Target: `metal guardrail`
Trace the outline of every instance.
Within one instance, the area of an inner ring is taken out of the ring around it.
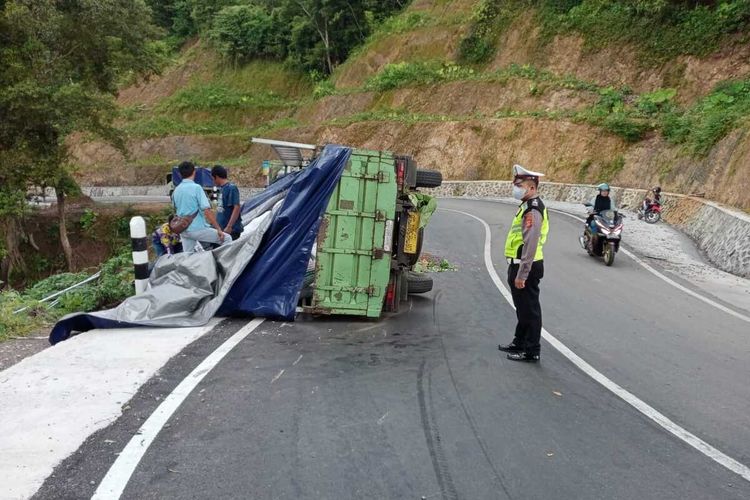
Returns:
[[[84,280],[69,287],[39,300],[38,303],[43,303],[47,301],[60,296],[67,292],[83,285],[92,281],[96,279],[101,275],[101,271],[99,271]],[[26,310],[31,306],[26,306],[13,312],[13,314],[17,314]],[[56,301],[50,305],[54,305],[58,302]]]

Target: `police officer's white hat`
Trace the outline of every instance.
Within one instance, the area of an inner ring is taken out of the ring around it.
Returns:
[[[545,175],[545,174],[528,170],[519,164],[515,164],[512,170],[514,179],[519,178],[532,179],[537,180]]]

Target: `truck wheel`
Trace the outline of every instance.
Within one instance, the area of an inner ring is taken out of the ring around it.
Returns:
[[[408,291],[411,294],[425,293],[431,291],[433,288],[433,279],[426,274],[409,271],[407,275]]]
[[[416,175],[416,188],[432,188],[439,187],[442,183],[442,173],[434,170],[418,169]]]

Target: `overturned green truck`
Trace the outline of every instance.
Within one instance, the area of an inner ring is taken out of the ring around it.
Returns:
[[[379,317],[382,312],[395,312],[411,293],[423,293],[432,290],[432,279],[427,275],[412,271],[420,256],[427,224],[436,207],[435,199],[421,192],[420,188],[440,187],[443,178],[440,172],[418,168],[411,156],[354,148],[344,171],[330,198],[321,223],[313,256],[301,295],[301,307],[306,312],[314,314],[349,315]],[[313,159],[320,148],[312,145],[253,138],[253,142],[271,146],[283,166],[282,175],[295,168],[302,168]],[[275,182],[276,178],[269,178],[269,183]]]

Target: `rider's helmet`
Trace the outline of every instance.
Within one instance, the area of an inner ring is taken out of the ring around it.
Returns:
[[[661,187],[659,186],[657,186],[653,188],[654,193],[659,194],[661,193]]]
[[[606,191],[610,191],[610,186],[606,183],[602,183],[598,185],[597,188],[599,192]]]

